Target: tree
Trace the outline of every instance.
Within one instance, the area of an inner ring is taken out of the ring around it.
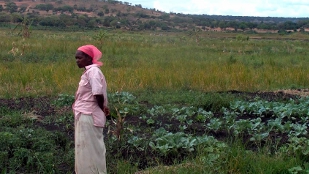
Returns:
[[[162,23],[161,25],[161,29],[164,30],[169,30],[170,29],[166,23]]]
[[[107,14],[109,14],[109,10],[110,9],[106,8],[104,13]]]
[[[300,28],[308,28],[309,26],[309,20],[301,20],[297,22],[297,27]]]
[[[120,22],[116,19],[112,21],[111,20],[110,25],[115,28],[120,28]]]
[[[45,4],[39,4],[35,6],[34,9],[45,10]]]
[[[225,30],[227,26],[225,21],[220,21],[218,25],[222,30]]]
[[[245,22],[241,22],[239,25],[239,28],[243,30],[243,31],[247,28],[248,28],[247,24]]]
[[[48,13],[49,10],[53,10],[54,8],[55,7],[51,4],[46,4],[46,9],[45,9]]]
[[[104,16],[104,12],[100,11],[99,11],[97,15],[101,17]]]
[[[239,23],[235,21],[230,21],[228,24],[229,27],[234,28],[235,31],[237,31],[239,27]]]
[[[79,25],[77,26],[82,27],[86,26],[87,23],[86,22],[84,18],[78,18],[76,21],[76,25]]]
[[[157,25],[156,21],[153,20],[149,21],[149,23],[150,29],[154,30],[156,27],[156,23]]]
[[[79,11],[86,11],[86,7],[84,6],[80,6],[79,8],[78,6],[76,10]]]
[[[134,5],[137,7],[142,8],[142,6],[143,5],[139,4]]]
[[[252,29],[251,30],[257,27],[257,24],[252,22],[248,22],[247,24],[248,28]]]
[[[11,22],[16,23],[22,22],[23,21],[23,17],[20,13],[14,12],[16,13],[12,13],[11,16]]]
[[[66,26],[70,26],[74,25],[74,21],[71,16],[65,14],[61,14],[60,16],[59,14],[59,20],[66,24]]]
[[[262,23],[258,24],[257,28],[260,29],[267,29],[268,27],[264,22],[260,22]]]
[[[89,18],[87,16],[83,15],[79,15],[77,18],[76,24],[81,27],[85,27],[87,24],[87,22],[85,21],[89,21]]]
[[[65,12],[66,11],[72,13],[73,13],[74,9],[74,8],[68,5],[66,5],[62,7],[62,11]]]
[[[22,13],[26,11],[27,7],[25,6],[21,6],[23,7],[19,7],[21,8],[17,11],[20,13]]]
[[[86,26],[89,28],[93,28],[97,26],[96,20],[94,19],[92,19],[88,21]]]
[[[105,17],[103,22],[103,26],[109,27],[112,25],[109,23],[112,23],[110,22],[114,20],[114,17],[110,16],[106,16],[108,17]]]
[[[5,13],[0,13],[0,22],[10,22],[10,15]]]
[[[148,15],[143,12],[137,12],[135,15],[136,17],[141,18],[149,18],[149,15]]]
[[[13,2],[9,2],[5,4],[6,9],[5,7],[6,11],[7,11],[11,13],[17,12],[18,6]]]
[[[274,25],[276,24],[268,23],[260,22],[262,23],[258,24],[257,28],[260,29],[269,29],[267,30],[276,29],[278,28]]]
[[[64,6],[52,9],[55,11],[68,12],[73,13],[74,9],[73,7],[66,5],[64,5]]]
[[[39,24],[43,26],[49,26],[60,27],[64,27],[67,25],[56,16],[51,16],[53,17],[47,17],[42,19]]]
[[[163,14],[158,18],[165,20],[166,20],[170,19],[170,15],[166,13],[164,14]]]
[[[287,21],[283,23],[278,25],[279,29],[288,30],[292,30],[297,29],[297,24],[293,22],[289,21]]]

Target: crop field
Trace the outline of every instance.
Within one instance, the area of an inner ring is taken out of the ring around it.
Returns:
[[[243,173],[270,173],[300,174],[309,172],[309,99],[307,95],[309,84],[309,35],[305,33],[293,33],[288,35],[205,32],[190,31],[186,32],[133,32],[100,30],[75,32],[32,30],[29,38],[24,38],[18,35],[18,30],[0,29],[0,54],[0,169],[0,173],[74,173],[74,122],[71,106],[74,100],[74,94],[83,71],[77,67],[74,56],[77,47],[86,44],[93,44],[103,51],[102,60],[104,64],[101,69],[107,79],[109,100],[111,113],[104,132],[107,151],[107,163],[108,173],[123,174],[184,173],[224,173],[228,174]]]

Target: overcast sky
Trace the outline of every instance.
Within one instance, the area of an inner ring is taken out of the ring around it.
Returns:
[[[219,15],[246,16],[274,17],[309,17],[309,0],[245,0],[121,0],[124,2],[128,2],[133,5],[137,4],[141,4],[143,8],[154,8],[166,12],[171,12],[187,14],[196,14]]]

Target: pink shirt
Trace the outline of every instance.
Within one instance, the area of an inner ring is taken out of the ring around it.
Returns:
[[[108,102],[107,95],[107,86],[105,78],[103,74],[99,68],[97,64],[93,64],[85,67],[86,69],[82,75],[79,84],[78,89],[75,96],[75,101],[72,107],[75,117],[76,120],[78,120],[81,114],[92,115],[94,123],[94,126],[100,127],[104,127],[106,122],[106,117],[104,113],[101,108],[100,108],[94,95],[102,95],[103,93],[104,99],[104,106],[107,106]]]

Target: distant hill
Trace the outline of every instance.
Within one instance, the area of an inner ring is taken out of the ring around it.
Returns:
[[[5,26],[14,23],[19,23],[27,19],[31,21],[31,25],[41,28],[47,27],[66,28],[101,28],[119,28],[129,30],[163,30],[170,31],[197,30],[232,31],[259,31],[263,30],[268,31],[306,31],[309,26],[309,18],[258,17],[252,16],[232,16],[210,15],[189,15],[177,13],[167,13],[152,9],[143,8],[141,4],[133,4],[126,2],[111,0],[6,0],[0,3],[0,25]]]
[[[17,11],[23,14],[34,13],[38,13],[42,16],[58,15],[62,13],[66,13],[85,14],[91,17],[98,17],[102,15],[102,13],[106,16],[117,16],[118,13],[125,14],[133,14],[142,13],[149,16],[153,16],[157,17],[163,14],[163,12],[157,11],[153,9],[145,9],[140,5],[132,5],[131,3],[111,0],[106,1],[102,0],[7,0],[0,3],[5,9],[5,4],[13,2],[17,5],[18,9]],[[51,5],[49,7],[46,5]]]
[[[280,17],[267,17],[249,16],[237,16],[225,15],[227,16],[221,15],[194,15],[192,16],[199,17],[203,17],[218,20],[232,21],[247,22],[254,22],[258,23],[262,22],[279,23],[288,22],[286,21],[296,22],[305,20],[309,20],[309,18],[304,18]]]

